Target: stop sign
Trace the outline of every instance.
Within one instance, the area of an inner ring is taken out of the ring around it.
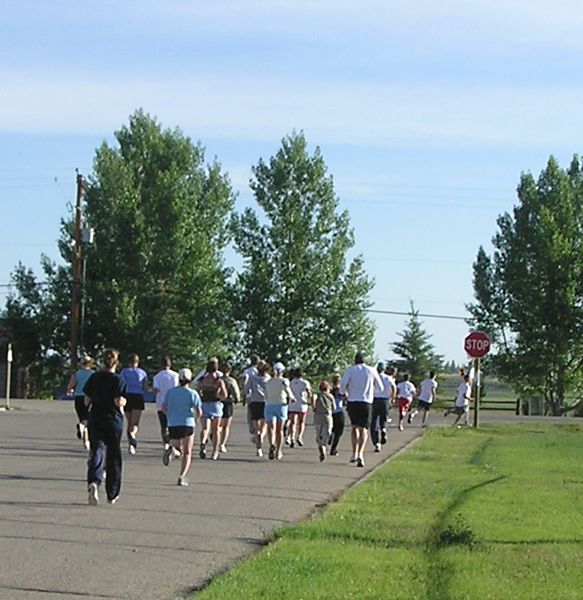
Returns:
[[[467,354],[473,358],[481,358],[489,352],[490,348],[490,340],[487,334],[481,331],[477,331],[469,334],[464,341],[464,347]]]

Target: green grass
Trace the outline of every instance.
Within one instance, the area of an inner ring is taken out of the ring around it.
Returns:
[[[505,425],[473,430],[432,429],[418,442],[310,521],[278,531],[275,542],[211,582],[208,588],[196,595],[197,600],[234,598],[303,600],[324,598],[387,599],[557,599],[582,598],[583,570],[579,567],[583,558],[583,426]],[[468,544],[442,543],[458,539]]]

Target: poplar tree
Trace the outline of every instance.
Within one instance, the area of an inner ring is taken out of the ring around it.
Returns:
[[[249,207],[233,219],[235,246],[245,261],[233,287],[234,308],[243,353],[255,353],[272,360],[279,359],[290,365],[302,366],[306,371],[328,373],[333,369],[344,368],[353,358],[355,351],[359,349],[372,352],[374,328],[366,312],[370,306],[369,293],[373,284],[364,271],[361,255],[349,260],[347,255],[354,245],[354,238],[347,211],[340,210],[332,179],[319,149],[310,154],[303,133],[293,133],[284,138],[277,153],[266,162],[262,158],[253,169],[251,186],[259,212]]]

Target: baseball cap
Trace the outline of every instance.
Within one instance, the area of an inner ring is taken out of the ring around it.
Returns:
[[[278,373],[282,373],[285,371],[285,367],[283,363],[281,362],[276,362],[273,366],[273,368],[274,372]]]
[[[181,368],[179,372],[179,379],[185,381],[192,381],[192,371],[188,368]]]
[[[377,370],[384,370],[385,368],[385,364],[382,362],[378,362],[377,366]]]

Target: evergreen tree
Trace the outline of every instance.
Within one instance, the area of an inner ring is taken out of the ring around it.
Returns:
[[[443,357],[437,354],[430,340],[432,336],[425,330],[419,318],[419,312],[414,308],[414,304],[411,300],[408,323],[404,331],[398,334],[401,339],[391,345],[392,351],[400,358],[395,361],[391,361],[400,371],[409,373],[411,380],[418,385],[428,374],[430,370],[440,371],[443,363]]]

